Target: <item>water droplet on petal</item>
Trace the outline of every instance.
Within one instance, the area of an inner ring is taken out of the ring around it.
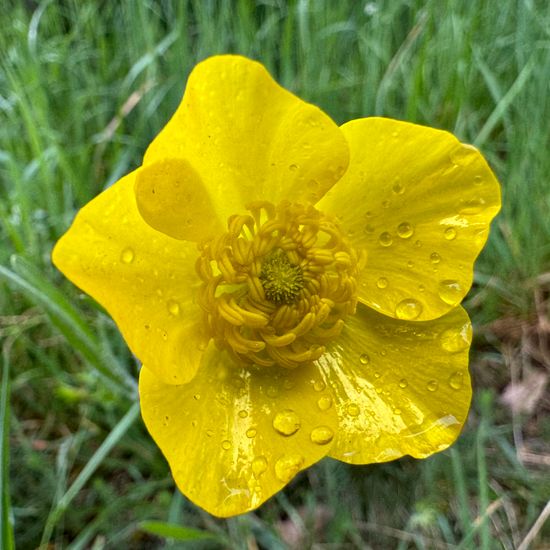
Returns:
[[[284,455],[275,462],[275,473],[277,478],[281,481],[287,483],[291,479],[299,472],[304,461],[304,457],[297,454],[291,454],[287,455]]]
[[[411,260],[410,259],[407,263],[407,267],[409,268],[413,268],[414,266],[414,262]]]
[[[480,197],[472,199],[465,202],[459,210],[459,214],[466,215],[472,215],[481,213],[486,207],[486,203],[484,199]]]
[[[248,416],[248,412],[244,409],[239,411],[238,416],[241,418],[246,418]]]
[[[426,388],[427,386],[428,391],[433,392],[437,390],[438,386],[438,382],[436,380],[432,380],[428,382]]]
[[[409,298],[403,300],[397,304],[396,308],[395,313],[398,319],[407,320],[413,320],[417,318],[421,313],[423,309],[421,303],[417,300],[413,298]]]
[[[210,429],[206,431],[206,435],[209,437],[212,437],[214,435],[214,431]]]
[[[388,284],[388,282],[387,278],[383,277],[380,277],[377,281],[377,283],[376,284],[379,289],[383,289],[387,288]]]
[[[374,376],[377,380],[378,379],[381,377],[381,374],[378,372],[374,372]]]
[[[456,238],[457,234],[456,229],[452,227],[448,227],[450,228],[445,229],[444,234],[445,239],[449,240],[453,240]]]
[[[474,175],[473,181],[475,185],[479,185],[483,183],[483,177],[480,175],[476,175],[475,177]]]
[[[389,208],[391,203],[390,202],[389,200],[384,200],[383,202],[382,200],[382,204],[381,202],[383,208]]]
[[[375,229],[375,227],[373,225],[369,224],[367,224],[364,229],[365,233],[373,233]]]
[[[466,166],[472,162],[472,156],[477,154],[477,149],[469,144],[458,144],[456,148],[451,151],[450,155],[450,159],[452,163],[458,166]]]
[[[460,390],[463,386],[464,376],[462,372],[457,371],[450,376],[449,380],[449,384],[452,389],[456,390]]]
[[[433,252],[430,256],[430,259],[431,263],[436,264],[437,264],[441,261],[441,257],[437,252]]]
[[[169,313],[174,316],[178,316],[180,313],[180,306],[178,302],[172,299],[167,302],[167,308]]]
[[[290,164],[289,166],[289,170],[294,171],[296,171],[298,168],[299,167],[295,164]]]
[[[402,388],[406,388],[408,385],[408,381],[404,378],[399,381],[399,387]]]
[[[393,184],[392,189],[393,192],[398,195],[403,194],[404,190],[404,186],[400,181],[399,177],[396,177]]]
[[[470,341],[468,331],[468,325],[465,325],[461,330],[449,329],[443,332],[440,336],[441,347],[446,351],[450,353],[457,353],[467,349],[470,344]]]
[[[449,305],[454,306],[459,304],[463,297],[463,291],[462,287],[458,281],[454,280],[444,280],[439,283],[438,290],[438,294],[442,301]]]
[[[252,471],[255,478],[257,478],[263,474],[267,469],[268,464],[265,456],[258,456],[253,459],[251,466]]]
[[[388,247],[392,245],[393,241],[391,234],[388,232],[383,232],[379,237],[379,241],[380,245],[384,247]]]
[[[404,239],[408,239],[409,238],[413,235],[414,231],[414,230],[411,224],[407,222],[402,222],[397,228],[397,232],[398,236]]]
[[[200,400],[201,397],[200,394],[195,394],[193,397],[195,398],[193,399],[197,401]]]
[[[364,353],[360,355],[359,360],[362,365],[367,365],[370,361],[370,357],[365,353]]]
[[[318,407],[321,411],[325,411],[331,408],[332,404],[332,398],[328,396],[323,396],[317,401],[317,405]]]
[[[128,264],[132,263],[134,260],[135,256],[134,251],[130,248],[125,248],[122,252],[120,258],[123,263]]]
[[[354,403],[350,403],[347,407],[347,412],[349,415],[354,417],[359,415],[360,411],[360,409],[358,405]]]
[[[229,450],[231,448],[231,444],[229,440],[224,440],[221,445],[224,450]]]
[[[297,432],[300,428],[301,424],[300,420],[298,416],[292,409],[287,409],[283,411],[276,414],[273,420],[273,426],[276,431],[282,435],[286,436],[290,436]]]
[[[322,391],[326,388],[326,384],[321,380],[317,380],[319,381],[315,381],[313,385],[314,390],[318,392]]]
[[[420,248],[422,246],[422,242],[420,240],[416,240],[414,244],[415,244],[415,247]]]
[[[314,428],[310,434],[310,438],[312,442],[319,445],[323,445],[327,444],[332,441],[333,437],[334,437],[334,433],[330,427],[326,426],[319,426]]]
[[[246,436],[251,439],[255,437],[256,436],[257,430],[253,428],[251,428],[246,431]]]

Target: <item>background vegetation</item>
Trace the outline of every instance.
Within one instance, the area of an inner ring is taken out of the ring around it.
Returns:
[[[363,1],[299,0],[94,1],[88,0],[5,1],[0,12],[0,334],[2,377],[0,397],[1,548],[9,549],[15,537],[18,548],[135,548],[178,547],[254,549],[313,548],[483,548],[549,548],[550,447],[549,396],[545,392],[550,366],[550,10],[547,0],[393,0]],[[377,114],[444,128],[482,149],[503,184],[503,211],[494,224],[489,244],[477,265],[475,284],[465,303],[476,324],[472,363],[476,392],[472,412],[464,434],[453,448],[422,462],[405,458],[386,465],[351,467],[328,459],[304,473],[257,512],[228,520],[216,520],[192,505],[174,487],[167,465],[141,423],[135,392],[137,366],[106,313],[67,281],[50,264],[51,246],[69,225],[77,209],[139,163],[144,150],[177,106],[190,68],[201,58],[220,52],[238,52],[261,60],[283,85],[327,111],[336,121]]]

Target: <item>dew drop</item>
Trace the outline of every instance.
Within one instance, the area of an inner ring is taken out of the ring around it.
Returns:
[[[200,400],[201,397],[200,394],[195,394],[193,397],[195,398],[193,399],[197,401]]]
[[[413,234],[414,230],[411,224],[407,222],[402,222],[397,228],[397,233],[400,238],[406,239],[410,238]]]
[[[420,240],[416,240],[414,244],[415,244],[415,247],[420,248],[422,246],[422,242]]]
[[[365,353],[364,353],[359,356],[359,360],[362,365],[366,365],[369,364],[370,360],[370,357]]]
[[[443,332],[440,336],[441,347],[446,351],[450,353],[457,353],[466,349],[470,343],[467,330],[468,326],[467,325],[461,330],[450,329]]]
[[[471,158],[477,151],[473,146],[466,144],[459,144],[455,149],[451,151],[450,155],[450,159],[452,163],[458,166],[466,166],[471,162]]]
[[[399,387],[404,389],[405,388],[408,386],[408,381],[404,378],[399,381]]]
[[[331,408],[332,404],[332,398],[328,396],[323,396],[317,401],[317,405],[318,407],[321,411],[325,411]]]
[[[438,383],[436,380],[432,380],[428,382],[426,388],[427,386],[428,391],[433,392],[435,392],[438,388]]]
[[[392,190],[395,194],[399,195],[403,194],[404,190],[404,187],[400,180],[398,176],[394,181],[394,183],[392,187]]]
[[[439,283],[438,290],[438,294],[442,301],[449,305],[454,306],[459,304],[463,297],[463,291],[462,287],[458,281],[454,280],[444,280]]]
[[[132,263],[134,260],[135,256],[134,251],[130,248],[125,248],[122,252],[120,258],[123,263],[128,264]]]
[[[334,437],[334,433],[330,427],[326,426],[319,426],[314,428],[310,434],[310,438],[312,442],[319,445],[323,445],[327,444],[332,441],[333,437]]]
[[[380,277],[377,281],[377,283],[376,284],[379,289],[383,289],[387,288],[388,284],[388,282],[387,278],[383,277]]]
[[[273,420],[273,426],[275,430],[279,433],[284,436],[290,436],[297,432],[300,428],[301,424],[300,420],[298,416],[292,409],[286,409],[276,414]]]
[[[378,372],[374,372],[374,378],[379,379],[381,376],[382,375]]]
[[[476,175],[475,177],[474,175],[473,181],[475,185],[481,185],[483,182],[483,177],[480,175]]]
[[[437,252],[433,252],[430,256],[430,260],[432,264],[436,264],[440,263],[441,259],[441,257]]]
[[[386,209],[390,207],[390,203],[391,204],[389,200],[384,200],[383,202],[382,200],[382,204],[381,202],[383,208],[387,208]]]
[[[172,299],[167,302],[167,308],[169,313],[174,316],[178,316],[180,313],[180,306],[178,302]]]
[[[257,430],[253,428],[249,428],[246,432],[246,436],[251,439],[255,437],[257,432]]]
[[[252,471],[255,478],[260,477],[267,469],[268,464],[265,456],[258,456],[253,459],[251,466]]]
[[[358,405],[354,403],[350,403],[347,407],[347,412],[350,416],[355,417],[359,415],[360,411],[360,409]]]
[[[246,418],[248,416],[248,412],[247,411],[243,409],[238,412],[238,416],[241,418]]]
[[[295,164],[290,164],[289,166],[289,170],[292,171],[296,171],[298,168],[299,167]]]
[[[319,392],[323,391],[326,387],[326,384],[321,380],[319,380],[314,382],[313,387],[315,391]]]
[[[444,234],[445,239],[449,240],[453,240],[456,238],[457,234],[456,229],[452,227],[448,227],[450,228],[445,229]]]
[[[419,284],[421,285],[418,285],[418,288],[419,292],[424,292],[425,290],[425,286],[423,284]]]
[[[407,267],[409,268],[413,268],[414,266],[414,262],[411,260],[410,259],[407,263]]]
[[[304,457],[297,454],[290,454],[288,455],[284,455],[275,462],[275,473],[277,478],[281,481],[286,483],[291,479],[299,472],[301,467],[304,462]]]
[[[208,437],[212,437],[214,435],[214,431],[210,429],[206,431],[207,438]]]
[[[388,232],[382,232],[379,237],[379,241],[380,245],[384,247],[388,247],[392,245],[393,241],[391,234]]]
[[[395,408],[393,411],[395,415],[400,415],[402,414],[402,410],[399,408]]]
[[[480,197],[466,201],[460,209],[458,213],[465,215],[472,215],[481,213],[486,207],[486,203],[484,199]]]
[[[455,390],[459,390],[463,387],[464,376],[462,372],[457,371],[451,375],[448,381],[451,388]]]
[[[369,224],[367,224],[364,229],[365,233],[369,233],[369,234],[374,232],[375,231],[375,227],[373,225]]]
[[[221,445],[224,450],[229,450],[231,448],[231,444],[229,440],[223,440]]]
[[[418,318],[422,311],[422,307],[421,303],[417,300],[413,298],[407,298],[398,303],[395,311],[397,318],[404,320],[412,320]]]

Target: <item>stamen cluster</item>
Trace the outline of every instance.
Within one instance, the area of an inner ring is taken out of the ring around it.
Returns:
[[[228,232],[200,245],[201,254],[197,261],[197,271],[203,283],[199,295],[199,302],[203,310],[207,331],[220,347],[226,349],[242,362],[264,366],[280,365],[289,369],[316,359],[324,353],[326,343],[341,332],[346,315],[355,313],[357,297],[356,279],[358,258],[335,221],[309,205],[293,204],[285,201],[276,206],[267,202],[257,202],[247,206],[248,214],[230,216],[228,220]]]

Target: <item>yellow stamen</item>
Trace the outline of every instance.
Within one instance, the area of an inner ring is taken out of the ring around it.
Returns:
[[[267,367],[277,364],[286,368],[294,368],[302,364],[319,358],[325,351],[325,344],[341,332],[346,316],[356,310],[356,280],[358,256],[348,243],[337,223],[312,207],[284,202],[277,206],[264,202],[248,205],[249,214],[231,216],[228,221],[228,232],[200,245],[201,255],[197,262],[197,272],[203,284],[197,298],[203,310],[208,335],[240,361]]]

